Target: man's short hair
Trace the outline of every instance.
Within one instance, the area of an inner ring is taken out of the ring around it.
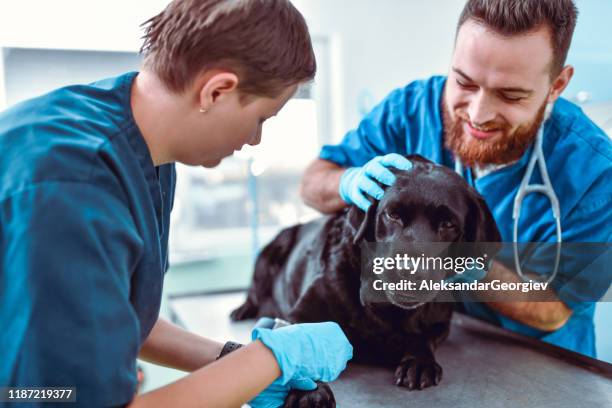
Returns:
[[[567,56],[576,22],[578,12],[572,0],[468,0],[460,16],[456,32],[468,20],[472,20],[479,24],[481,24],[495,32],[505,36],[523,34],[539,29],[543,23],[550,29],[553,52],[553,59],[551,69],[553,75],[557,75],[562,70]]]
[[[179,93],[183,91],[205,70],[217,68],[230,70],[239,76],[238,88],[243,94],[276,97],[288,86],[314,79],[316,63],[308,28],[302,14],[287,0],[174,0],[161,13],[144,23],[145,28],[144,43],[140,51],[144,56],[144,67],[156,73],[169,90]]]

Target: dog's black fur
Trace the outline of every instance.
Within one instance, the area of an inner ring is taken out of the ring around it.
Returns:
[[[398,178],[392,187],[387,188],[381,202],[373,202],[366,214],[355,206],[306,224],[293,226],[280,232],[276,238],[263,249],[257,260],[253,280],[246,302],[231,314],[232,319],[239,320],[264,316],[280,317],[293,322],[335,321],[341,326],[354,348],[354,360],[396,365],[395,384],[411,389],[420,389],[438,384],[443,372],[434,357],[434,349],[448,335],[452,308],[452,303],[430,302],[408,310],[391,302],[371,304],[363,297],[359,243],[364,239],[370,242],[394,242],[400,240],[406,242],[499,242],[500,236],[495,222],[483,198],[459,176],[449,169],[434,164],[419,156],[408,156],[414,165],[410,171],[393,171]],[[303,397],[319,402],[307,406],[333,406],[333,395],[327,386],[322,384],[317,391],[290,394],[285,406],[296,406]]]

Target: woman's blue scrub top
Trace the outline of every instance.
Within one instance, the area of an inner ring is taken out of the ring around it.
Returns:
[[[0,114],[0,386],[75,386],[78,406],[116,406],[128,403],[136,392],[136,359],[141,345],[157,319],[160,306],[163,279],[167,266],[169,216],[174,197],[175,169],[171,164],[155,167],[143,138],[133,118],[129,95],[136,72],[86,85],[66,87],[19,104]]]
[[[587,118],[580,108],[566,100],[560,98],[555,104],[551,117],[545,124],[543,148],[546,163],[554,189],[560,201],[563,242],[612,242],[612,144],[607,135]],[[442,96],[446,78],[437,76],[427,80],[415,81],[403,88],[395,90],[363,118],[357,129],[348,132],[339,145],[325,145],[320,152],[320,158],[334,162],[343,167],[361,166],[374,157],[394,152],[402,154],[419,154],[439,164],[454,168],[453,156],[443,145],[443,129],[441,111]],[[582,298],[574,293],[571,287],[557,288],[557,295],[574,313],[562,328],[553,332],[539,331],[502,316],[482,303],[464,303],[469,313],[505,327],[590,356],[595,356],[595,344],[593,318],[594,302],[607,291],[610,280],[610,276],[602,280],[609,283],[595,288]],[[504,242],[512,242],[512,208],[514,198],[524,174],[531,151],[530,148],[519,161],[475,180],[467,172],[466,178],[483,196],[494,215]],[[556,242],[555,224],[548,199],[542,194],[531,194],[524,198],[519,226],[519,242]],[[580,279],[601,282],[601,276],[585,276],[581,274]],[[540,181],[537,169],[531,183]]]

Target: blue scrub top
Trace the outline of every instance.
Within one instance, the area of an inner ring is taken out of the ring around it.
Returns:
[[[130,103],[131,85],[137,73],[133,72],[87,85],[66,87],[16,105],[0,114],[0,318],[0,386],[75,386],[78,406],[117,406],[126,404],[133,398],[136,388],[136,360],[140,347],[158,318],[164,274],[167,268],[169,218],[175,190],[175,169],[173,164],[154,167],[148,148],[133,118]]]
[[[566,100],[559,98],[544,129],[543,151],[553,187],[560,201],[563,242],[612,242],[612,143],[606,134],[588,119],[580,108]],[[443,145],[443,128],[441,110],[442,97],[446,77],[437,76],[426,80],[415,81],[391,93],[362,120],[357,129],[348,132],[340,144],[323,146],[319,157],[344,167],[361,166],[374,157],[394,152],[402,154],[419,154],[439,164],[454,168],[454,161],[450,152]],[[593,317],[595,304],[591,301],[602,297],[608,287],[597,287],[583,299],[569,287],[563,288],[557,286],[557,296],[574,311],[567,323],[557,331],[545,332],[534,329],[500,315],[482,303],[465,303],[467,312],[496,324],[590,356],[596,356]],[[512,242],[512,208],[514,198],[524,174],[531,152],[530,148],[519,161],[473,181],[469,170],[465,177],[483,196],[494,215],[504,242]],[[524,200],[519,226],[519,242],[556,242],[555,224],[548,199],[542,194],[530,194]],[[581,275],[579,279],[597,281],[598,277]],[[537,169],[531,183],[541,181]],[[559,281],[567,281],[576,276],[568,276]]]

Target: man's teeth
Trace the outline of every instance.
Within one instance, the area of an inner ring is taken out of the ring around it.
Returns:
[[[473,125],[472,126],[473,128],[478,130],[481,131],[486,132],[490,132],[498,130],[499,129],[489,128],[483,128]]]

